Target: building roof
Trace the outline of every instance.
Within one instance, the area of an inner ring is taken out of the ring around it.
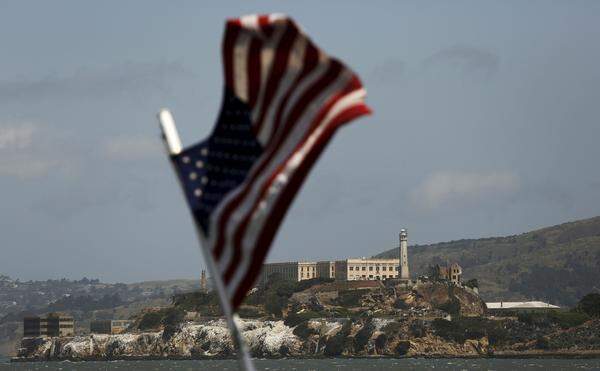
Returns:
[[[550,308],[551,309],[559,309],[559,306],[554,305],[540,301],[529,301],[525,302],[486,302],[487,309],[546,309]]]

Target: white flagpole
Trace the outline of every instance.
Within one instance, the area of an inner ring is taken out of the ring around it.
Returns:
[[[201,246],[201,250],[211,276],[216,287],[221,306],[228,323],[234,343],[237,347],[238,351],[238,358],[242,369],[246,371],[256,371],[252,362],[245,342],[236,321],[240,317],[234,314],[229,300],[226,294],[224,283],[216,268],[215,263],[211,254],[206,248],[201,237],[201,233],[196,223],[193,224],[196,226],[196,233]],[[175,126],[174,120],[169,110],[163,108],[158,114],[158,118],[166,148],[169,156],[178,155],[182,150],[181,142]],[[176,176],[180,185],[184,189],[176,170]]]

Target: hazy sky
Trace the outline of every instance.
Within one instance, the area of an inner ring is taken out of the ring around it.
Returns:
[[[220,48],[224,19],[250,13],[283,12],[293,16],[323,49],[347,62],[363,79],[374,114],[342,129],[322,156],[291,209],[275,241],[268,260],[323,259],[371,255],[396,246],[398,229],[407,227],[411,244],[475,237],[515,234],[539,227],[600,214],[600,1],[541,1],[353,2],[349,1],[281,2],[183,2],[119,1],[85,2],[1,1],[0,10],[0,273],[23,279],[96,277],[110,282],[197,277],[203,264],[186,206],[161,145],[155,114],[163,105],[172,109],[185,145],[207,136],[219,110],[222,87]]]

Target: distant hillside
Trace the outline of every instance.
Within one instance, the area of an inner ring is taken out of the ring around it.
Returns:
[[[479,280],[481,295],[487,300],[507,300],[536,298],[563,305],[573,305],[579,298],[592,291],[600,292],[600,216],[594,218],[571,222],[514,236],[462,240],[426,245],[417,245],[409,247],[409,262],[413,274],[425,274],[428,265],[456,261],[463,267],[465,279],[475,278]],[[397,248],[378,254],[377,257],[398,257]]]

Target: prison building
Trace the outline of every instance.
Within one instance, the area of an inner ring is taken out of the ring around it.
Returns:
[[[90,322],[90,333],[99,334],[119,334],[125,332],[127,328],[133,321],[127,320],[95,320]]]
[[[378,259],[366,258],[347,259],[335,262],[335,279],[339,281],[372,280],[384,280],[394,278],[398,278],[399,266],[399,259]]]
[[[31,316],[23,318],[23,333],[24,337],[63,337],[74,336],[74,318],[64,313],[50,313],[44,316]]]

